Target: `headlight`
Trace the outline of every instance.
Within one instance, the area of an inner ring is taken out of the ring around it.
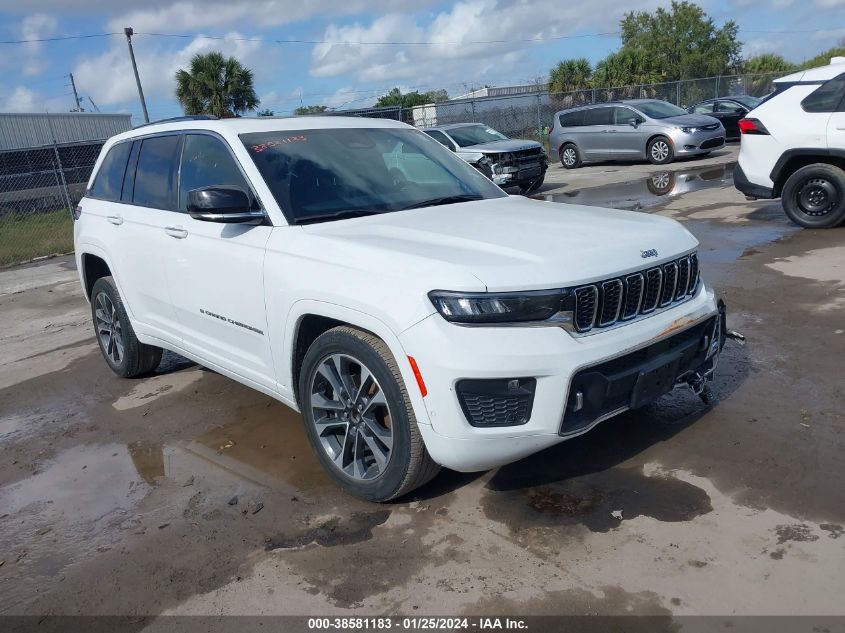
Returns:
[[[437,310],[447,321],[466,324],[504,324],[511,323],[544,322],[553,325],[572,321],[573,297],[568,288],[536,291],[492,293],[467,293],[437,290],[430,292],[428,296]]]
[[[680,127],[679,129],[683,132],[689,134],[696,132],[698,128],[694,127]]]

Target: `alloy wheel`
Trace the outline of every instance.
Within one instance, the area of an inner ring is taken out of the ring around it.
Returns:
[[[335,467],[347,476],[356,480],[373,480],[384,472],[390,458],[393,444],[392,418],[385,394],[372,372],[360,361],[346,354],[331,354],[320,362],[311,382],[310,405],[313,422],[321,446]]]
[[[574,149],[570,147],[563,150],[562,155],[562,159],[564,164],[568,166],[574,165],[576,161],[576,153]]]
[[[661,161],[665,160],[669,155],[670,149],[667,142],[663,140],[658,140],[652,144],[651,152],[652,158],[656,161]]]
[[[95,318],[96,334],[99,342],[107,357],[116,365],[120,364],[124,356],[124,343],[121,323],[113,302],[106,293],[102,292],[95,297]]]

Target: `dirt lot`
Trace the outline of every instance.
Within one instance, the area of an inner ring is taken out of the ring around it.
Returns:
[[[703,276],[729,304],[729,326],[747,335],[747,347],[727,346],[709,407],[681,389],[648,408],[605,422],[589,434],[493,472],[468,475],[445,472],[413,498],[380,507],[339,494],[310,453],[297,415],[269,398],[170,354],[154,377],[128,381],[113,377],[99,355],[70,258],[0,272],[0,614],[331,614],[335,613],[396,614],[845,614],[845,509],[842,480],[845,469],[845,382],[842,377],[845,354],[845,230],[801,231],[787,223],[778,203],[745,201],[730,185],[730,149],[704,162],[675,164],[673,177],[647,166],[600,165],[569,173],[554,164],[542,194],[567,203],[608,204],[675,217],[700,239]]]

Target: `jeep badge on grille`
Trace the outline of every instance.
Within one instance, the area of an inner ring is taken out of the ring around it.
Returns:
[[[650,249],[646,250],[641,250],[641,257],[645,259],[646,258],[658,257],[658,253],[657,249]]]

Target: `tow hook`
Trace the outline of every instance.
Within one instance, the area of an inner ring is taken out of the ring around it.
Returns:
[[[745,345],[746,341],[745,336],[735,331],[726,328],[726,307],[724,301],[720,299],[718,303],[718,318],[713,334],[712,345],[716,347],[709,355],[705,365],[709,365],[707,369],[694,371],[685,381],[693,393],[699,396],[704,404],[708,405],[712,399],[712,391],[708,384],[713,378],[719,354],[724,346],[727,339],[735,340],[739,345]]]

